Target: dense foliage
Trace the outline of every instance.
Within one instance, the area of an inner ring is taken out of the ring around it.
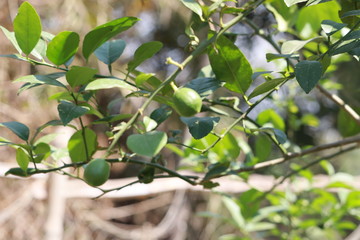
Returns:
[[[56,87],[59,91],[49,98],[56,101],[59,118],[39,125],[36,130],[16,121],[0,123],[20,138],[16,143],[1,137],[1,145],[14,147],[19,167],[10,169],[7,174],[25,177],[41,173],[58,172],[84,181],[93,186],[103,185],[109,177],[110,166],[119,162],[141,165],[136,183],[150,183],[157,178],[177,177],[193,185],[200,185],[208,189],[218,186],[216,179],[225,176],[234,175],[247,181],[250,172],[264,171],[278,177],[279,184],[297,175],[303,176],[309,185],[299,193],[292,190],[275,191],[275,187],[268,192],[262,192],[253,188],[236,198],[224,194],[223,199],[231,217],[205,212],[202,216],[222,218],[239,229],[239,235],[224,235],[221,239],[255,239],[274,235],[283,239],[339,239],[355,227],[360,218],[360,192],[345,181],[349,175],[338,175],[328,160],[355,149],[360,141],[360,118],[356,111],[336,94],[342,86],[335,76],[335,72],[340,64],[354,59],[358,60],[360,55],[360,1],[298,0],[250,0],[243,4],[233,1],[215,0],[209,1],[179,0],[193,13],[185,32],[189,40],[186,50],[189,56],[180,63],[169,57],[164,62],[175,67],[173,73],[163,79],[155,74],[141,71],[141,66],[163,49],[163,43],[156,41],[146,42],[137,48],[120,76],[113,75],[112,64],[120,58],[126,46],[126,42],[115,37],[133,27],[140,20],[136,17],[124,17],[110,21],[94,28],[83,37],[76,32],[64,31],[54,35],[43,30],[40,17],[30,3],[23,2],[13,23],[13,33],[1,26],[3,32],[18,52],[3,56],[54,70],[50,73],[24,76],[14,81],[24,83],[18,93],[37,87]],[[314,92],[339,108],[337,127],[343,139],[312,146],[301,138],[297,138],[295,132],[315,130],[322,120],[312,109],[303,112],[300,105],[319,98]],[[265,55],[267,62],[273,62],[273,70],[254,69],[238,46],[236,26],[241,25],[253,30],[247,37],[258,36],[272,46],[273,50]],[[128,92],[126,98],[136,98],[142,104],[136,111],[111,114],[112,101],[106,109],[99,106],[97,92],[111,88],[119,88]],[[57,149],[43,131],[52,126],[61,126],[73,129],[74,133],[69,140],[66,149]],[[195,61],[205,57],[209,63],[192,79],[178,87],[176,80],[179,74]],[[324,188],[314,187],[316,180],[310,167],[319,165],[333,181]],[[163,130],[162,125],[174,116],[186,126],[191,138],[177,129]],[[94,127],[99,124],[105,125],[109,146],[100,146]],[[174,152],[180,159],[179,169],[168,168],[163,153]],[[272,13],[272,25],[261,26],[255,21],[260,12]],[[91,64],[93,57],[107,65],[109,74],[103,76]],[[193,176],[182,175],[180,169],[188,169],[202,174]],[[84,58],[87,64],[81,67],[73,63],[75,58]],[[99,188],[104,194],[126,187],[121,186],[111,189]],[[288,168],[281,169],[281,163],[297,161]],[[61,158],[70,156],[71,163],[62,163]],[[88,116],[96,117],[87,124],[82,120]],[[339,189],[335,195],[326,189]],[[270,103],[272,107],[256,109]]]

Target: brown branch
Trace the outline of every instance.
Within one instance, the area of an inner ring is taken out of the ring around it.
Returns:
[[[313,147],[300,152],[289,153],[284,157],[279,158],[256,164],[252,166],[247,167],[243,167],[237,170],[234,171],[238,173],[243,172],[252,171],[280,164],[295,158],[318,152],[329,149],[344,146],[349,144],[360,143],[360,135],[357,135],[357,136],[346,138],[342,140],[335,142],[318,146]]]
[[[336,104],[343,110],[349,114],[355,121],[360,127],[360,117],[358,113],[351,107],[347,104],[338,96],[329,92],[324,88],[320,85],[318,84],[316,87],[321,93],[331,100]]]

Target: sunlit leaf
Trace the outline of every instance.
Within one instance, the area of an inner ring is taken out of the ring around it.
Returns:
[[[58,66],[63,64],[67,62],[70,58],[74,56],[78,49],[78,47],[80,39],[78,34],[74,32],[67,31],[63,31],[56,35],[51,41],[48,45],[46,55],[51,62]]]

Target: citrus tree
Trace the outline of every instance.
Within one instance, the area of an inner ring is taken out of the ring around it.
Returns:
[[[2,31],[16,49],[17,53],[1,56],[52,69],[51,73],[38,72],[14,80],[23,83],[18,93],[38,87],[55,87],[58,91],[50,98],[57,102],[58,119],[43,123],[33,130],[19,121],[2,122],[1,126],[10,130],[20,139],[16,143],[1,137],[1,145],[15,148],[18,167],[10,169],[6,174],[27,177],[42,173],[56,172],[80,179],[106,193],[128,187],[122,186],[109,189],[101,187],[109,178],[111,166],[118,163],[135,164],[142,166],[135,183],[150,183],[158,178],[179,178],[193,185],[200,185],[208,189],[218,186],[216,179],[233,174],[246,181],[251,172],[265,172],[277,165],[277,171],[269,172],[278,178],[280,183],[299,173],[311,183],[315,181],[309,168],[315,165],[321,166],[331,177],[336,175],[333,167],[328,160],[355,149],[360,141],[360,119],[353,102],[346,103],[340,96],[341,82],[337,81],[335,71],[340,64],[360,57],[360,1],[298,0],[251,0],[241,4],[237,1],[213,0],[209,1],[179,0],[193,14],[185,31],[188,38],[186,49],[187,57],[180,63],[169,57],[162,62],[174,66],[174,72],[163,78],[151,72],[142,72],[140,67],[162,50],[164,44],[156,40],[140,45],[119,75],[113,73],[112,65],[120,58],[127,44],[116,36],[124,34],[141,19],[131,16],[119,18],[96,27],[83,36],[71,31],[63,31],[55,35],[43,30],[41,20],[33,6],[27,2],[22,3],[13,22],[13,32],[1,26]],[[337,237],[356,227],[354,221],[359,220],[360,192],[341,180],[327,187],[347,189],[340,197],[329,193],[324,189],[310,187],[304,193],[278,192],[269,191],[265,193],[252,189],[237,198],[224,196],[224,203],[232,216],[223,220],[232,222],[242,235],[251,239],[266,235],[280,236],[285,239],[302,239],[316,236]],[[329,103],[338,111],[336,127],[344,138],[311,146],[295,136],[301,130],[315,130],[321,123],[320,112],[302,111],[299,102],[315,101]],[[239,47],[237,26],[245,26],[251,30],[246,37],[261,37],[273,50],[260,56],[273,64],[271,69],[255,69]],[[138,99],[141,105],[135,112],[123,112],[113,115],[99,106],[96,92],[113,87],[128,91],[127,98]],[[55,148],[43,132],[50,126],[62,126],[74,130],[65,150]],[[189,66],[200,59],[208,61],[198,74],[179,86],[178,75]],[[97,123],[105,126],[109,144],[100,147],[94,127]],[[168,168],[163,152],[174,152],[180,160],[179,169]],[[162,126],[176,117],[183,125],[185,134],[177,129],[162,130]],[[259,26],[253,17],[262,12],[270,13],[272,17],[264,26]],[[103,76],[91,63],[95,58],[107,65],[109,74]],[[183,175],[178,170],[185,168],[201,174]],[[85,65],[74,64],[76,58],[85,59]],[[286,170],[280,164],[296,161]],[[58,160],[67,155],[72,161],[67,163]],[[261,208],[264,200],[272,207]],[[93,118],[88,124],[84,120],[88,115]],[[224,239],[235,239],[238,237],[227,235]],[[323,212],[325,204],[330,211]],[[204,216],[215,216],[204,212]]]

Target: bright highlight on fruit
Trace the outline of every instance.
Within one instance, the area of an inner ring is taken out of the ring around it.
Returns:
[[[183,87],[176,90],[173,96],[173,100],[175,109],[179,114],[180,115],[186,117],[190,117],[200,112],[202,105],[202,100],[199,94],[194,90],[190,88]]]
[[[108,180],[110,173],[110,165],[103,159],[94,159],[89,162],[85,168],[84,175],[84,179],[86,183],[92,186],[99,186],[103,184]]]

